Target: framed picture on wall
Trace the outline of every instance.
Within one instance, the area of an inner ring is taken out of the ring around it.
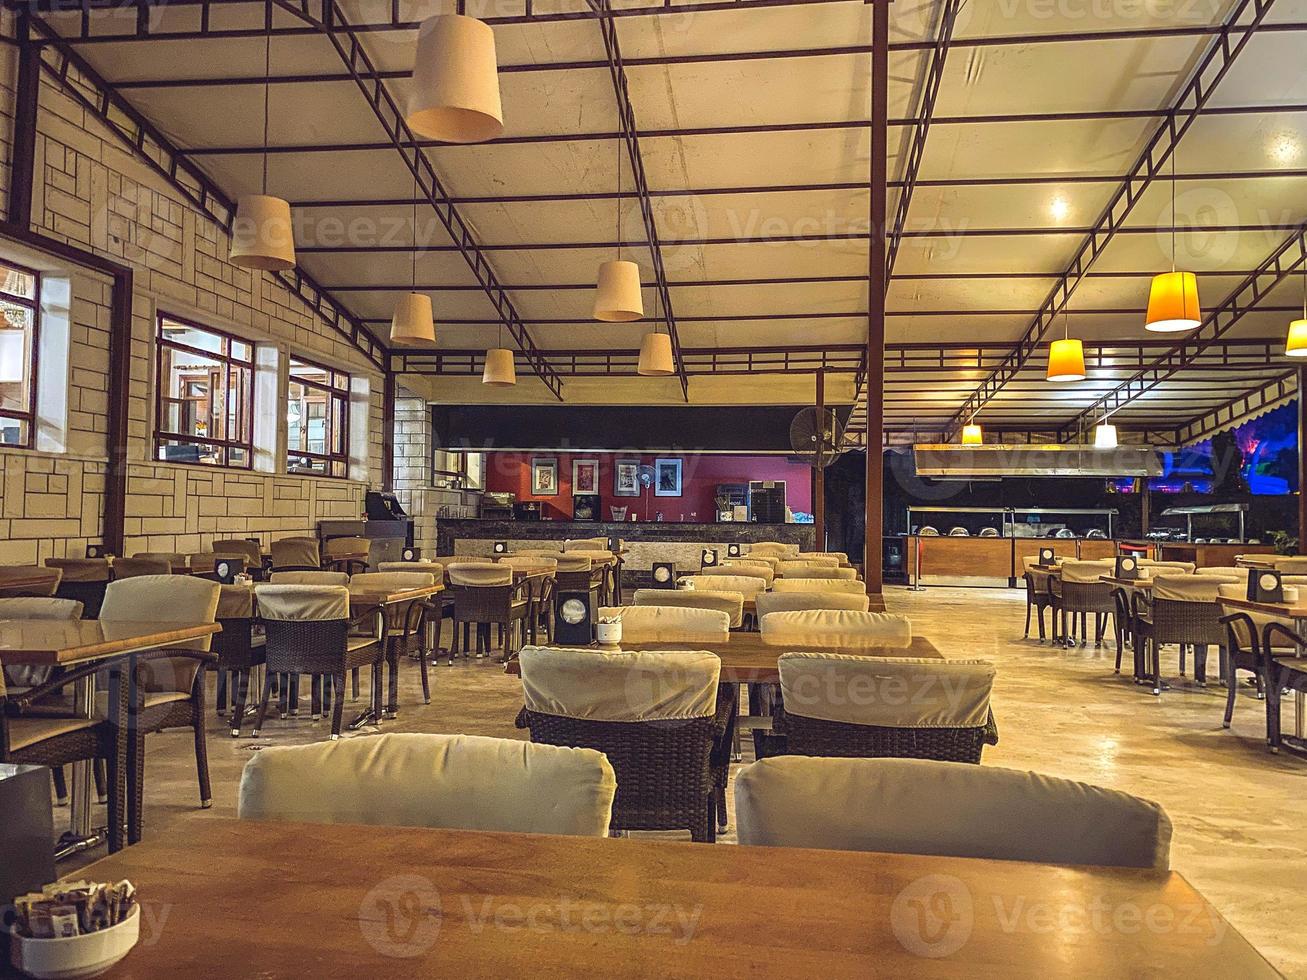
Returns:
[[[533,458],[531,462],[531,492],[533,496],[556,496],[558,492],[558,463],[556,458]]]
[[[572,461],[572,495],[583,494],[594,494],[599,493],[599,463],[597,459],[580,459]]]
[[[657,458],[655,462],[655,495],[661,497],[680,497],[682,493],[682,460],[678,458]]]
[[[639,468],[639,459],[617,459],[614,464],[614,484],[613,495],[617,497],[640,497]]]

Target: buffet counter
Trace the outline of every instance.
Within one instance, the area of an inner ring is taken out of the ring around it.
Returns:
[[[814,551],[815,529],[813,524],[637,522],[613,522],[470,520],[440,519],[437,524],[437,551],[440,556],[487,556],[492,554],[494,542],[503,541],[512,550],[562,543],[566,538],[615,537],[623,542],[625,571],[648,572],[654,562],[674,561],[679,572],[695,572],[700,568],[702,548],[716,548],[725,559],[729,544],[738,543],[747,546],[755,542],[773,541],[795,545],[802,551]]]
[[[1106,539],[1081,538],[971,537],[909,535],[906,539],[905,557],[907,577],[911,585],[941,585],[999,587],[1013,587],[1024,572],[1023,558],[1037,558],[1040,548],[1052,547],[1057,557],[1090,560],[1115,556],[1117,542]]]
[[[1160,560],[1193,562],[1197,567],[1216,567],[1235,566],[1235,556],[1242,554],[1275,554],[1276,548],[1272,544],[1161,542],[1155,546]]]

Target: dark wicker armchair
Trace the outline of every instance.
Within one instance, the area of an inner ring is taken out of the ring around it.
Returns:
[[[1088,645],[1088,616],[1093,615],[1095,628],[1095,647],[1101,647],[1107,618],[1116,614],[1111,585],[1099,579],[1111,569],[1099,562],[1067,561],[1062,563],[1060,575],[1050,578],[1054,627],[1057,642],[1070,646],[1075,645],[1075,636],[1079,636],[1081,646]]]
[[[1267,741],[1270,752],[1278,752],[1283,742],[1281,730],[1281,713],[1282,691],[1287,690],[1307,694],[1307,660],[1297,654],[1278,657],[1272,655],[1276,649],[1284,649],[1286,653],[1298,654],[1307,648],[1307,639],[1278,622],[1270,622],[1263,629],[1261,648],[1266,657],[1264,668],[1267,674],[1266,701],[1267,725]]]
[[[252,670],[266,662],[264,637],[255,631],[253,590],[241,585],[222,586],[216,620],[223,630],[212,638],[211,649],[216,655],[217,682],[216,687],[217,715],[225,715],[229,688],[231,695],[230,735],[234,738],[239,737],[249,700],[249,688]]]
[[[1039,643],[1044,643],[1047,638],[1045,623],[1045,611],[1053,606],[1053,597],[1049,584],[1050,575],[1037,573],[1027,568],[1023,575],[1026,591],[1026,608],[1023,638],[1029,638],[1031,622],[1033,611],[1037,624]]]
[[[497,565],[456,566],[446,571],[450,582],[449,594],[453,602],[453,636],[450,648],[451,665],[460,651],[466,659],[468,655],[470,631],[476,629],[476,656],[487,655],[491,646],[491,626],[499,626],[503,638],[502,659],[509,660],[522,645],[530,611],[529,578],[523,577],[514,582],[512,567]]]
[[[1227,633],[1218,599],[1220,580],[1191,575],[1167,575],[1154,579],[1151,597],[1138,603],[1133,626],[1137,646],[1144,663],[1144,674],[1151,683],[1153,695],[1160,695],[1163,688],[1160,662],[1162,645],[1180,644],[1180,674],[1184,674],[1184,650],[1191,645],[1194,649],[1194,678],[1200,686],[1206,686],[1206,660],[1208,646],[1216,646],[1223,651]]]
[[[1222,727],[1230,728],[1237,696],[1238,670],[1244,670],[1253,674],[1258,700],[1264,700],[1268,677],[1272,670],[1268,657],[1264,655],[1256,622],[1248,613],[1240,611],[1224,615],[1220,621],[1226,626],[1226,673],[1227,699]]]
[[[519,727],[529,728],[532,742],[595,749],[606,755],[618,779],[611,824],[613,831],[650,830],[689,830],[693,841],[712,842],[726,825],[725,792],[729,767],[730,733],[737,695],[733,685],[718,685],[720,662],[714,655],[698,653],[618,653],[527,647],[520,656],[526,705],[516,721]]]
[[[980,764],[983,746],[997,744],[999,734],[989,705],[995,668],[986,661],[935,661],[911,658],[888,658],[838,654],[786,653],[779,658],[781,703],[774,710],[772,735],[757,742],[763,757],[783,754],[840,757],[900,757]]]

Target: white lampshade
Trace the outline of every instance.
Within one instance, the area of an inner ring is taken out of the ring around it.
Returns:
[[[498,78],[494,33],[488,25],[472,17],[445,13],[428,18],[420,28],[406,120],[410,128],[419,135],[451,143],[478,143],[498,137],[503,132],[503,116]]]
[[[1114,449],[1118,447],[1117,431],[1114,425],[1106,423],[1101,423],[1095,427],[1095,433],[1094,444],[1097,449]]]
[[[624,260],[615,260],[602,263],[599,269],[593,313],[594,319],[609,322],[630,322],[640,319],[644,316],[639,268],[636,263]]]
[[[284,271],[294,268],[296,263],[290,207],[286,200],[266,195],[244,195],[239,198],[231,233],[230,262],[238,267],[268,271]]]
[[[642,376],[667,376],[675,373],[674,361],[670,335],[651,332],[645,335],[642,342],[637,369],[637,373]]]
[[[14,329],[0,329],[0,383],[21,383],[25,378],[26,358],[25,331]]]
[[[513,350],[499,348],[486,350],[482,384],[500,387],[514,386],[516,382],[515,368]]]
[[[432,301],[429,295],[421,293],[409,293],[403,295],[397,302],[392,320],[390,339],[393,344],[402,346],[425,345],[435,345],[435,335]]]

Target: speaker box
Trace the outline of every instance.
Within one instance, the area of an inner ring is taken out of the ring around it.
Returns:
[[[589,591],[561,591],[556,595],[553,641],[556,645],[585,646],[594,642],[596,617],[593,602],[593,593]]]
[[[733,543],[728,545],[727,553],[729,558],[738,558],[742,556],[742,552],[741,545],[737,543]]]
[[[233,584],[236,576],[244,571],[245,564],[243,559],[222,556],[216,559],[214,567],[215,576],[220,584]]]
[[[719,563],[719,552],[715,549],[701,549],[701,567],[716,567]]]
[[[101,559],[107,557],[108,553],[104,545],[100,544],[88,544],[85,549],[85,557],[89,559]]]
[[[654,562],[651,570],[652,578],[652,584],[654,588],[669,589],[676,589],[676,571],[674,563],[668,562]]]
[[[1280,571],[1274,569],[1260,570],[1254,569],[1249,572],[1247,595],[1249,601],[1272,603],[1279,603],[1284,601],[1282,576]]]
[[[620,550],[620,540],[616,537],[611,536],[607,538],[607,546],[608,550],[615,553]]]
[[[508,551],[508,545],[506,541],[495,541],[492,546],[493,554],[498,555],[505,555]]]
[[[1139,565],[1138,558],[1133,555],[1119,555],[1115,557],[1114,577],[1119,579],[1132,580],[1139,578]]]
[[[401,560],[407,562],[414,562],[421,560],[421,549],[414,547],[404,547],[401,552]]]
[[[1056,564],[1056,557],[1055,550],[1050,547],[1040,547],[1038,555],[1038,564],[1042,567],[1049,567]]]

